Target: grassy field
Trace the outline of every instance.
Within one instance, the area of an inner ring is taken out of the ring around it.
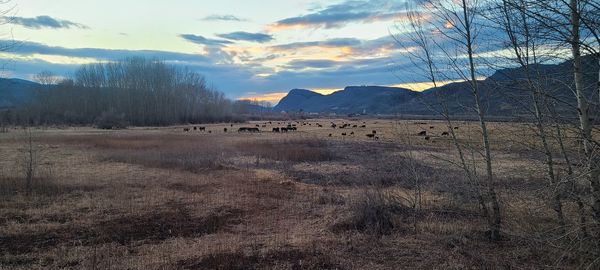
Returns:
[[[543,154],[530,149],[538,149],[533,130],[529,125],[514,123],[490,123],[494,165],[503,212],[504,238],[497,244],[486,239],[486,224],[473,197],[472,187],[455,164],[456,156],[451,139],[441,133],[447,130],[441,121],[397,121],[377,119],[315,119],[297,122],[298,132],[273,133],[271,128],[286,126],[287,122],[205,125],[207,131],[198,131],[189,126],[104,131],[91,128],[12,130],[0,136],[0,269],[382,269],[540,269],[552,267],[563,269],[584,268],[587,264],[586,249],[565,251],[562,245],[540,244],[538,234],[551,232],[556,225],[546,199]],[[483,162],[476,151],[479,140],[477,123],[459,122],[457,132],[460,141],[474,146],[466,152],[475,164]],[[35,172],[30,189],[26,189],[23,171],[33,152]],[[574,202],[566,201],[565,208],[568,223],[575,223],[577,218]],[[237,128],[256,126],[261,129],[261,133],[238,133]],[[351,125],[344,129],[330,127],[331,123]],[[575,140],[568,140],[568,148],[576,149]],[[430,139],[416,134],[426,130]],[[365,136],[375,131],[378,140]]]

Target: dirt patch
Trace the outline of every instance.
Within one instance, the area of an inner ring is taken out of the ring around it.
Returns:
[[[56,246],[62,243],[69,243],[76,242],[85,245],[91,245],[116,242],[123,245],[139,241],[143,243],[155,243],[167,239],[177,237],[195,237],[227,230],[231,226],[240,222],[243,214],[242,210],[223,207],[212,211],[207,216],[194,217],[184,208],[179,208],[174,210],[125,216],[113,219],[105,220],[91,226],[67,226],[51,231],[37,233],[0,236],[0,253],[17,254],[29,253],[39,249],[45,249]]]
[[[197,193],[206,192],[207,188],[208,189],[212,187],[208,185],[197,185],[181,183],[175,183],[167,185],[167,189],[189,193]]]
[[[297,250],[282,250],[259,255],[258,254],[248,255],[241,252],[229,253],[221,253],[213,254],[203,258],[190,259],[179,261],[177,265],[177,269],[216,269],[239,270],[262,269],[273,269],[277,267],[284,269],[346,269],[339,264],[333,261],[332,258],[319,252],[311,253],[307,253]]]
[[[206,216],[198,217],[192,217],[186,208],[179,208],[174,211],[169,211],[132,216],[127,216],[102,222],[95,228],[98,235],[97,239],[101,242],[116,242],[122,244],[127,244],[134,241],[139,241],[154,242],[163,240],[174,237],[191,237],[204,235],[226,230],[230,225],[239,223],[243,214],[242,210],[223,207],[215,210]]]

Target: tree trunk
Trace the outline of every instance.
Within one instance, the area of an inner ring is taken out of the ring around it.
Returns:
[[[474,61],[474,56],[471,31],[471,23],[472,18],[469,17],[466,0],[462,0],[462,5],[463,17],[465,25],[466,39],[466,44],[468,56],[471,82],[473,96],[474,96],[476,109],[482,134],[483,145],[485,156],[488,200],[491,204],[491,212],[488,221],[490,229],[490,239],[495,241],[500,239],[501,222],[500,207],[495,189],[495,185],[493,175],[490,143],[485,116],[481,103]]]

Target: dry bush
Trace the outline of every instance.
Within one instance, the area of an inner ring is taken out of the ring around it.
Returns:
[[[406,206],[403,199],[396,194],[389,193],[379,188],[366,188],[356,201],[352,202],[349,210],[351,214],[350,218],[333,226],[334,231],[351,230],[355,230],[377,235],[385,235],[390,234],[394,231],[401,230],[400,223],[396,221],[396,216],[406,216],[414,214],[414,209]]]
[[[264,140],[262,140],[250,143],[239,144],[238,147],[241,152],[247,155],[251,155],[267,159],[279,161],[300,162],[308,162],[333,160],[335,157],[334,153],[329,149],[326,141],[317,139],[303,138],[305,139]]]

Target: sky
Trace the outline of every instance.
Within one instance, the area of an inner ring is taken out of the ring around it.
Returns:
[[[0,61],[6,64],[3,76],[30,79],[39,72],[48,70],[60,76],[69,77],[79,65],[103,61],[113,61],[133,56],[140,56],[159,59],[171,64],[185,66],[205,76],[210,86],[234,99],[247,98],[275,103],[292,88],[312,89],[325,94],[352,85],[393,85],[422,90],[428,86],[420,83],[426,79],[417,75],[412,63],[408,60],[406,47],[399,46],[391,35],[400,32],[405,21],[406,5],[405,0],[339,0],[335,1],[313,0],[170,0],[106,0],[102,1],[80,0],[11,0],[9,10],[3,19],[10,18],[10,25],[0,25],[0,40],[15,40],[16,45],[7,52],[0,52]]]

